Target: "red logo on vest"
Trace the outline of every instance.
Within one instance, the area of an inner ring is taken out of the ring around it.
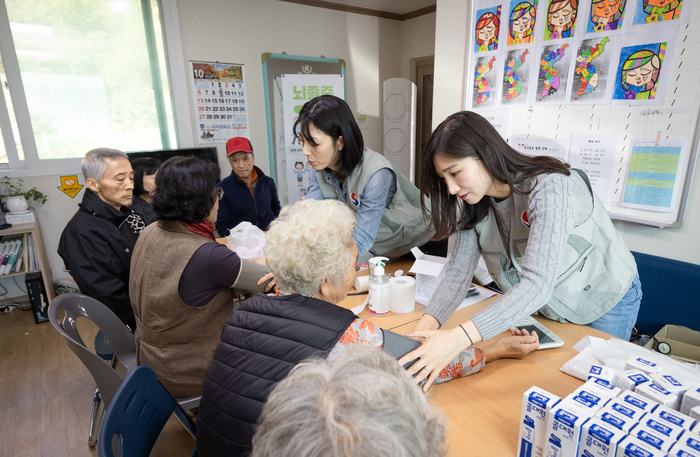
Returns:
[[[355,207],[359,207],[360,203],[360,200],[355,192],[352,192],[350,195],[350,199],[352,203]]]
[[[529,220],[528,217],[527,212],[526,210],[522,212],[521,217],[521,221],[529,230],[530,226]]]

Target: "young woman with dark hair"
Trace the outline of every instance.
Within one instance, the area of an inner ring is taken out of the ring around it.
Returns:
[[[427,206],[428,202],[422,202],[418,189],[383,156],[365,147],[361,133],[350,108],[344,100],[331,95],[322,95],[304,104],[294,125],[294,131],[303,146],[303,153],[315,172],[310,175],[307,199],[336,199],[346,204],[358,216],[354,234],[359,258],[368,252],[393,258],[407,254],[413,246],[425,246],[431,236],[428,224],[428,217],[422,214],[420,206]],[[436,246],[431,244],[428,253],[446,256],[446,245],[442,243]]]
[[[401,359],[401,363],[421,357],[408,372],[414,374],[422,370],[419,381],[427,377],[426,390],[453,357],[471,344],[488,339],[510,328],[523,318],[538,311],[552,320],[590,326],[623,339],[628,339],[636,319],[642,293],[634,259],[610,219],[602,203],[596,196],[585,173],[549,157],[530,157],[519,153],[507,144],[487,120],[471,111],[451,115],[434,131],[428,143],[423,163],[425,176],[421,192],[431,199],[430,218],[439,240],[457,232],[457,246],[445,268],[445,273],[424,314],[411,336],[425,340],[424,345]],[[491,276],[505,294],[459,327],[449,331],[436,331],[453,313],[465,295],[481,253]]]
[[[134,174],[134,187],[132,204],[128,207],[141,216],[144,221],[146,226],[155,221],[156,216],[152,206],[152,198],[155,187],[155,180],[156,174],[161,162],[155,159],[149,158],[134,159],[131,163]]]
[[[148,365],[156,372],[160,381],[174,397],[201,396],[204,373],[219,339],[224,323],[233,311],[232,289],[247,269],[256,269],[252,262],[241,259],[226,246],[215,241],[213,224],[216,220],[219,200],[223,194],[216,187],[220,171],[216,164],[193,157],[175,157],[165,161],[158,171],[152,204],[159,220],[142,231],[132,256],[129,289],[131,303],[137,322],[135,334],[138,363]]]

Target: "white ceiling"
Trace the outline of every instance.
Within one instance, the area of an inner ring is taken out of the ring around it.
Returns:
[[[334,3],[393,13],[400,14],[406,14],[436,4],[436,0],[325,0],[331,3]]]

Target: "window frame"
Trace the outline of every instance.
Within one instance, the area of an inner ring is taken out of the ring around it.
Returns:
[[[39,176],[48,176],[79,173],[81,158],[51,159],[39,159],[37,147],[18,62],[5,1],[0,0],[0,51],[14,109],[20,138],[15,138],[11,128],[11,122],[3,94],[0,91],[0,125],[8,159],[8,164],[0,164],[0,173],[12,178]],[[194,140],[190,123],[191,115],[181,39],[177,9],[177,0],[158,0],[160,19],[162,27],[166,66],[170,82],[169,92],[172,103],[174,125],[178,144],[170,147],[193,147]],[[20,161],[17,149],[17,141],[21,141],[25,159]]]

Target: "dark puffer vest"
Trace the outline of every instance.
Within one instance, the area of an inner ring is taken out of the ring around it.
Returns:
[[[269,395],[276,385],[301,361],[312,356],[325,358],[356,317],[351,311],[320,300],[299,295],[283,296],[270,296],[260,293],[246,301],[227,321],[222,332],[221,341],[216,348],[213,359],[206,372],[199,411],[197,429],[197,449],[200,457],[241,456],[248,454],[252,449],[251,444],[256,425]]]

